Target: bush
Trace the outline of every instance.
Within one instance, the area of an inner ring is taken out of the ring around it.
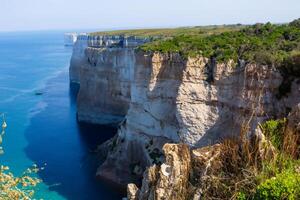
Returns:
[[[272,178],[268,179],[260,184],[257,188],[256,193],[254,197],[254,199],[261,200],[259,199],[272,200],[280,200],[287,199],[291,200],[300,198],[300,175],[296,172],[284,172]]]
[[[274,25],[270,23],[253,25],[241,30],[228,31],[224,32],[204,35],[200,34],[187,34],[177,35],[168,39],[163,38],[143,45],[139,48],[145,51],[156,51],[166,53],[178,52],[185,57],[189,56],[193,57],[197,55],[200,55],[208,58],[215,57],[217,61],[221,61],[223,62],[232,59],[237,62],[239,58],[249,62],[256,61],[266,65],[274,64],[279,67],[283,59],[293,51],[299,50],[300,33],[299,24],[299,19],[289,24],[279,25]]]
[[[246,200],[247,199],[247,195],[243,192],[239,192],[237,195],[237,198],[235,199],[240,200]]]
[[[289,24],[292,26],[294,26],[300,28],[300,19],[298,19],[293,21]]]
[[[280,67],[279,68],[280,71],[283,78],[283,80],[279,88],[277,97],[280,99],[282,97],[288,94],[291,90],[291,85],[294,79],[300,77],[300,51],[292,51],[291,53],[284,58]]]
[[[262,124],[262,127],[261,125],[264,134],[278,150],[282,150],[283,148],[284,134],[284,130],[286,122],[286,121],[285,117],[284,119],[274,120],[269,120]]]

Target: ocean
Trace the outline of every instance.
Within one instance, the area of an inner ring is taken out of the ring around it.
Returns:
[[[19,175],[26,169],[34,164],[46,167],[37,174],[43,181],[36,189],[35,199],[56,200],[68,199],[73,200],[109,200],[120,199],[121,195],[103,182],[96,180],[95,173],[98,165],[96,156],[93,152],[98,144],[104,142],[115,134],[117,130],[107,127],[76,123],[76,96],[77,88],[69,86],[68,71],[69,63],[72,52],[72,47],[64,47],[64,33],[60,31],[42,32],[22,32],[0,33],[0,112],[5,113],[8,126],[3,143],[4,155],[0,156],[0,164],[9,166],[14,175]]]

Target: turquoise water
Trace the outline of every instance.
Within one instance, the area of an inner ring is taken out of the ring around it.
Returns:
[[[72,51],[72,47],[65,47],[63,43],[63,32],[26,32],[22,33],[0,33],[0,111],[5,113],[8,126],[3,145],[5,153],[0,159],[0,164],[8,165],[15,174],[19,174],[34,163],[43,166],[46,162],[46,168],[37,175],[44,181],[37,188],[36,198],[56,200],[65,199],[93,199],[119,199],[120,195],[97,180],[94,175],[98,164],[92,152],[96,145],[106,140],[114,134],[115,130],[110,128],[87,125],[80,125],[76,123],[76,88],[70,89],[68,77],[68,66]],[[43,95],[35,95],[38,90]]]

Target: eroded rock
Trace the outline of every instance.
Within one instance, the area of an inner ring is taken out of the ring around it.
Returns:
[[[139,190],[135,184],[128,184],[127,187],[127,199],[130,200],[138,200],[138,198]]]

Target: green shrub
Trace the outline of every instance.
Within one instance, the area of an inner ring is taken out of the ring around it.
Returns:
[[[247,195],[243,192],[239,192],[237,195],[236,199],[239,200],[246,200],[247,199]]]
[[[300,20],[297,20],[289,24],[279,25],[274,25],[270,23],[264,24],[258,24],[244,28],[238,31],[230,31],[205,35],[201,34],[186,34],[176,35],[168,39],[164,38],[143,45],[138,48],[147,51],[157,51],[167,53],[178,52],[185,57],[189,56],[193,57],[199,55],[209,58],[214,56],[219,61],[227,61],[231,59],[235,60],[237,62],[238,59],[243,59],[249,62],[255,61],[260,62],[263,64],[273,64],[277,66],[280,66],[283,59],[293,51],[300,49],[299,45],[300,39],[300,30],[298,26]]]
[[[283,146],[284,136],[284,130],[286,122],[286,121],[285,117],[284,119],[273,120],[269,120],[262,124],[262,128],[263,132],[265,135],[278,150],[282,150]]]
[[[261,200],[261,199],[268,200],[280,200],[287,199],[291,200],[300,198],[300,177],[299,173],[295,172],[284,172],[280,174],[263,182],[259,185],[258,185],[254,199]]]
[[[278,89],[279,89],[278,92],[277,96],[279,99],[284,96],[288,94],[291,90],[291,85],[294,79],[300,77],[300,51],[296,50],[295,50],[291,52],[290,53],[290,54],[286,56],[285,57],[282,62],[281,67],[280,65],[279,69],[283,78],[283,80],[281,84]]]
[[[262,124],[261,127],[267,139],[270,140],[273,145],[277,150],[276,156],[270,160],[263,160],[259,173],[255,176],[257,184],[256,190],[254,195],[246,196],[246,199],[268,199],[272,200],[291,199],[300,199],[300,174],[297,170],[300,165],[300,161],[293,158],[286,149],[287,142],[285,132],[286,120],[284,117],[283,119],[269,120]]]
[[[292,26],[294,26],[300,28],[300,19],[298,19],[293,21],[289,24]]]

